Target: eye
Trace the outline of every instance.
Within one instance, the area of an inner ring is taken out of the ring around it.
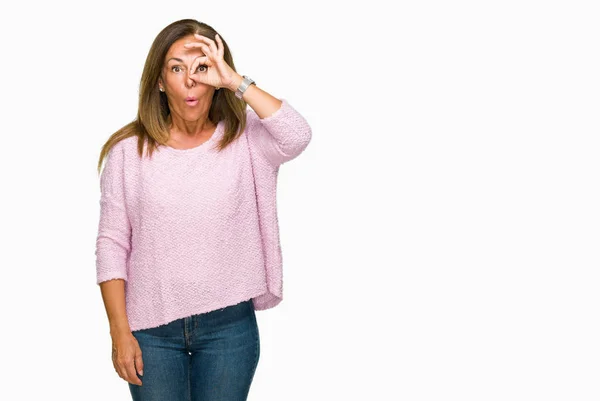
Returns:
[[[175,71],[173,70],[177,68],[178,69],[181,67],[177,66],[173,66],[171,69],[172,71],[177,72],[179,71]]]
[[[205,65],[199,65],[197,69],[198,70],[202,67],[207,68],[207,66]]]

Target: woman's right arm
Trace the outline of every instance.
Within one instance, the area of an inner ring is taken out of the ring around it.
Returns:
[[[125,301],[125,281],[121,279],[114,279],[103,282],[100,284],[102,296],[109,322],[112,341],[112,359],[115,370],[121,378],[132,384],[138,385],[142,385],[142,381],[137,377],[136,372],[143,376],[143,364],[142,353],[136,338],[132,335],[126,314]]]
[[[100,285],[102,297],[109,322],[110,330],[111,337],[124,333],[131,333],[126,313],[125,300],[125,281],[121,279],[113,279],[101,283]]]
[[[127,212],[124,183],[125,160],[124,150],[121,141],[116,144],[109,150],[100,179],[101,194],[100,199],[100,214],[96,246],[96,283],[100,284],[106,281],[117,279],[128,280],[127,262],[131,249],[131,239],[132,229]]]
[[[112,340],[112,359],[114,367],[120,377],[132,384],[143,385],[135,373],[143,374],[143,367],[142,354],[137,340],[131,332],[126,312],[125,293],[125,282],[128,278],[126,265],[131,249],[131,225],[126,210],[124,183],[125,160],[121,141],[112,147],[107,156],[106,162],[100,178],[101,193],[100,204],[100,218],[96,243],[96,257],[97,283],[100,287],[102,296],[110,326],[110,333]]]

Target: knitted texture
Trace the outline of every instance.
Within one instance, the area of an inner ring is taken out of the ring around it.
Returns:
[[[132,331],[160,326],[181,318],[226,307],[251,298],[256,310],[264,310],[277,306],[283,300],[282,259],[276,205],[277,176],[280,165],[297,157],[311,141],[312,131],[306,120],[283,98],[282,106],[271,115],[261,120],[251,108],[246,109],[247,125],[242,135],[219,153],[214,147],[224,134],[224,121],[220,121],[212,137],[197,147],[182,150],[160,145],[152,156],[140,158],[137,152],[137,137],[130,137],[120,141],[110,149],[100,177],[100,215],[96,249],[96,284],[113,279],[124,279],[128,322]]]

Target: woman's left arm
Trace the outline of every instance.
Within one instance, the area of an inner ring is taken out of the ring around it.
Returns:
[[[261,119],[268,117],[275,113],[282,105],[282,101],[259,88],[255,84],[251,84],[243,94],[242,98],[256,113]],[[235,92],[243,80],[242,76],[236,73],[233,83],[229,89],[234,92]]]
[[[255,121],[251,121],[254,127],[251,142],[260,148],[262,153],[273,167],[277,167],[281,164],[292,159],[301,153],[308,144],[311,138],[311,128],[303,117],[283,99],[278,99],[253,84],[248,87],[241,98],[254,110],[255,116],[247,111],[247,115],[260,122],[258,128]],[[190,79],[219,88],[226,88],[235,92],[243,80],[242,76],[231,68],[224,60],[224,44],[219,35],[215,33],[215,40],[195,33],[195,38],[199,42],[189,42],[183,45],[187,48],[200,48],[205,55],[196,58],[188,72]],[[209,67],[201,72],[197,71],[200,64]]]
[[[280,165],[297,157],[308,145],[312,136],[312,130],[305,118],[284,99],[278,99],[252,83],[244,92],[242,98],[255,112],[247,111],[247,115],[250,120],[249,137],[251,144],[258,148],[272,166],[276,168]],[[235,92],[244,78],[235,72],[233,84],[228,88]]]

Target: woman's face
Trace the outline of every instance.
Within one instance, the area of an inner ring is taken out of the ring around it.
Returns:
[[[213,86],[201,83],[197,79],[198,74],[194,77],[190,77],[188,72],[196,58],[204,55],[203,51],[198,48],[187,49],[183,46],[185,43],[197,41],[192,34],[174,42],[167,53],[165,58],[162,72],[162,76],[159,80],[159,86],[163,88],[168,100],[170,111],[187,121],[195,121],[205,114],[210,107],[215,88]],[[208,68],[203,65],[199,65],[196,72],[201,73]]]

